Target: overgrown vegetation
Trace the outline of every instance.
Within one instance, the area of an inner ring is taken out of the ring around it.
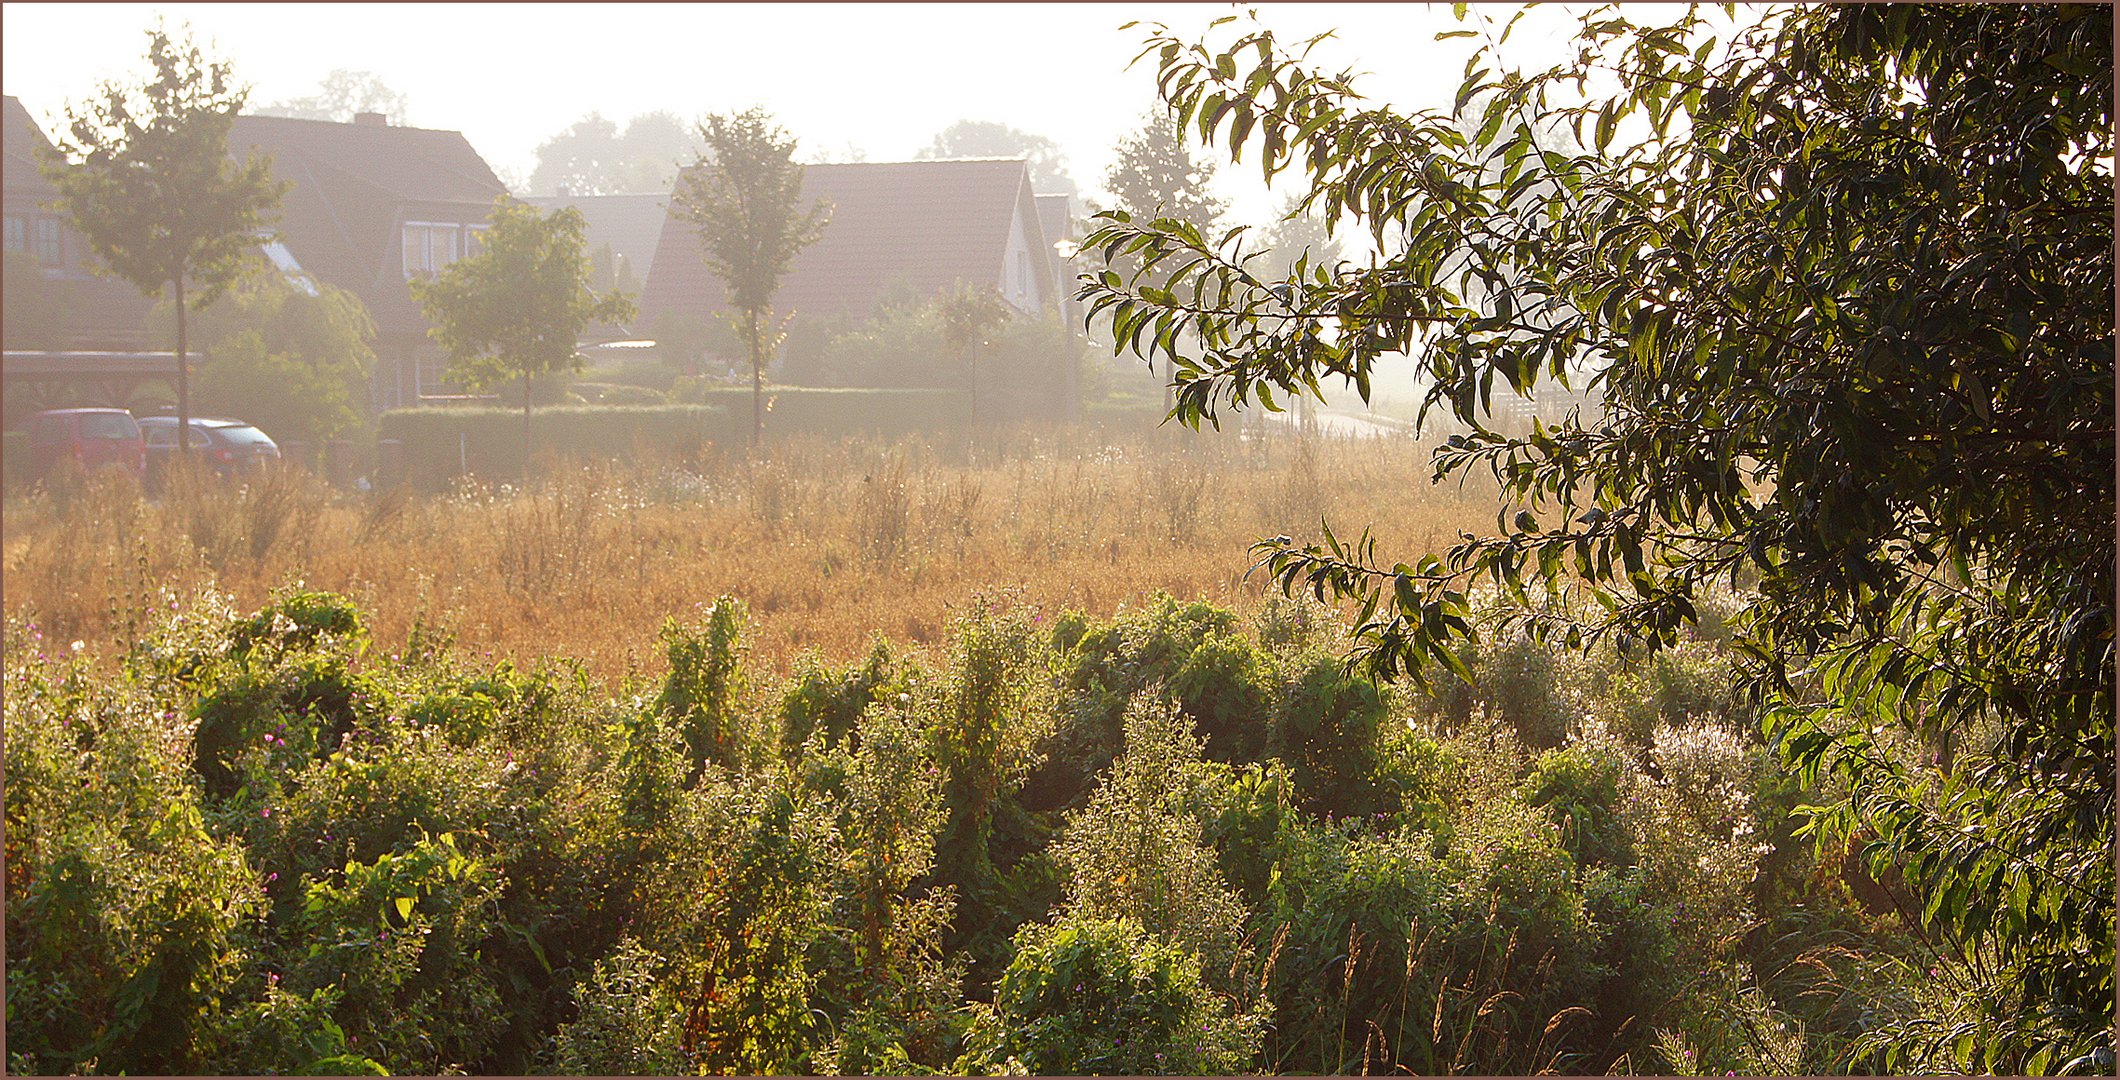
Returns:
[[[288,587],[251,612],[212,592],[156,595],[131,647],[103,656],[11,619],[6,656],[9,1067],[24,1072],[1073,1072],[1816,1071],[1831,1067],[1878,1003],[1872,972],[1915,956],[1883,886],[1779,827],[1800,791],[1770,765],[1747,705],[1662,698],[1675,714],[1632,738],[1601,720],[1640,709],[1642,660],[1609,653],[1542,667],[1483,663],[1470,696],[1378,694],[1336,664],[1345,633],[1322,607],[1277,600],[1251,616],[1162,595],[1106,618],[981,597],[929,649],[884,640],[845,665],[811,660],[776,678],[750,655],[761,622],[728,597],[664,626],[657,669],[599,681],[568,659],[529,665],[480,660],[429,625],[384,642],[344,597]],[[1548,700],[1571,716],[1557,748],[1537,753],[1524,740]],[[1730,658],[1704,641],[1694,663],[1727,677]]]

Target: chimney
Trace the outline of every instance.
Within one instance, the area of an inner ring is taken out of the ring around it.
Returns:
[[[384,113],[371,111],[356,112],[352,122],[357,125],[382,127],[388,125],[388,121]]]

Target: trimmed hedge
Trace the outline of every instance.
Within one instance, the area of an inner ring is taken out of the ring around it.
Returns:
[[[524,472],[523,415],[520,409],[498,408],[426,407],[386,411],[378,420],[377,439],[401,442],[403,478],[423,487],[440,487],[464,470],[492,477],[520,477]],[[534,409],[530,423],[534,457],[629,458],[641,444],[679,455],[694,454],[708,443],[726,440],[730,420],[720,406],[695,404],[650,406],[550,406]],[[390,469],[387,455],[379,455],[379,468]]]
[[[797,433],[841,436],[872,433],[889,436],[963,428],[968,425],[971,404],[969,392],[961,389],[899,389],[766,387],[765,395],[768,411],[765,418],[765,438]],[[754,409],[752,389],[745,387],[711,387],[700,394],[707,402],[726,410],[731,441],[747,443]]]

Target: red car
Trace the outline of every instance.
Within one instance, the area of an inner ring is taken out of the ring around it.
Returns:
[[[90,472],[109,465],[123,468],[139,479],[145,472],[145,446],[141,428],[129,411],[113,408],[77,408],[42,411],[31,418],[29,429],[29,451],[33,475],[46,477],[64,460],[73,460]]]

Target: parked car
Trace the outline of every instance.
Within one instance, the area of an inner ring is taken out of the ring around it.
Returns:
[[[248,473],[267,467],[281,458],[280,450],[272,439],[253,425],[237,419],[193,417],[190,422],[189,445],[200,461],[224,476]],[[148,475],[153,478],[165,469],[176,452],[177,417],[170,415],[139,417],[138,424],[144,435]]]
[[[107,466],[124,468],[137,478],[143,475],[146,462],[142,428],[129,411],[115,408],[72,408],[41,411],[32,417],[29,426],[29,452],[33,476],[48,476],[62,461],[71,460],[90,472]]]

